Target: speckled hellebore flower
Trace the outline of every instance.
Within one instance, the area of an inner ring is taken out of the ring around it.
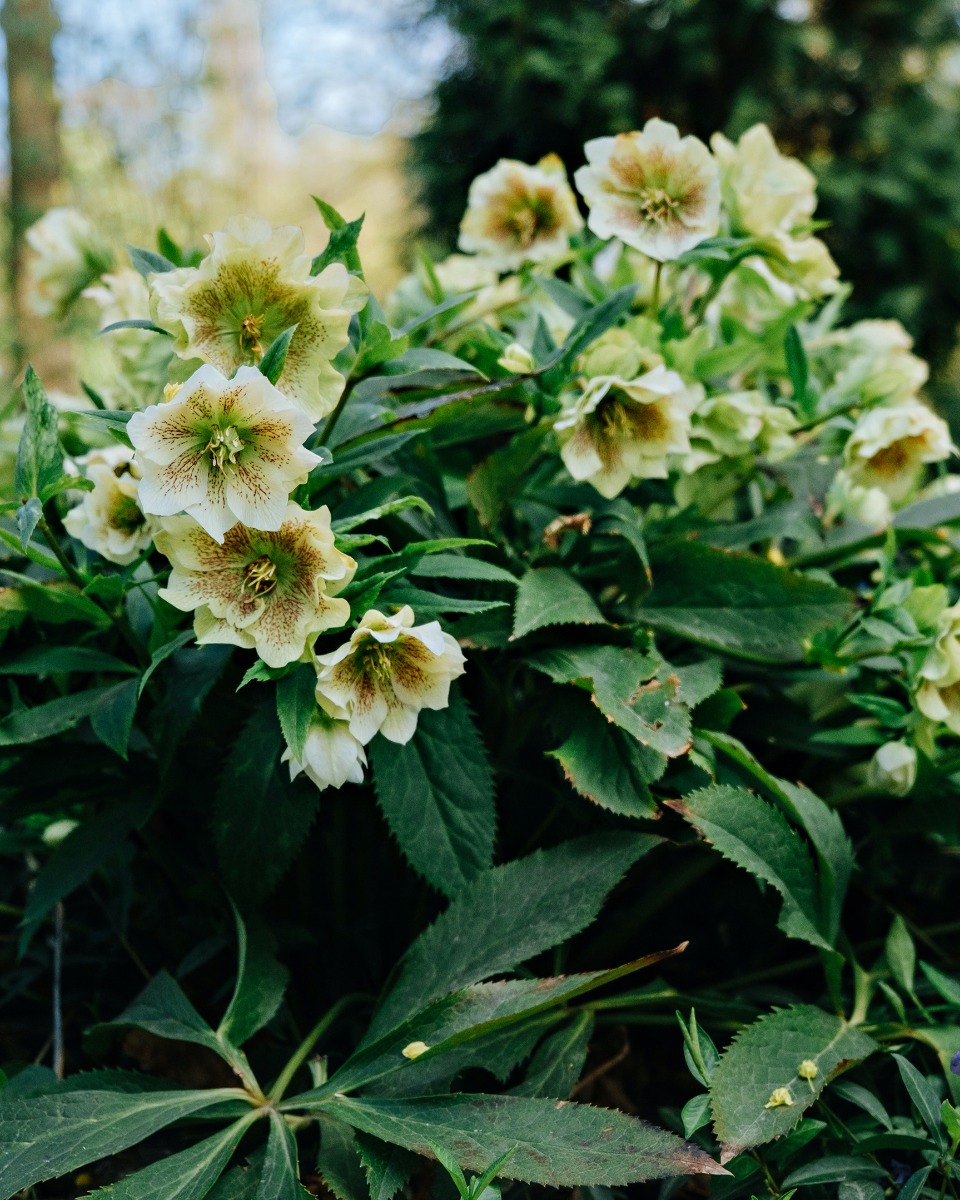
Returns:
[[[845,446],[844,467],[851,480],[859,486],[880,488],[894,503],[907,498],[920,481],[925,464],[941,461],[956,452],[946,422],[918,400],[910,399],[899,403],[872,408],[861,416]]]
[[[364,306],[367,293],[364,284],[339,263],[331,263],[316,277],[310,276],[312,259],[304,250],[302,230],[295,227],[272,228],[266,221],[242,216],[228,222],[224,230],[206,237],[211,251],[198,266],[150,275],[154,320],[174,336],[174,349],[182,358],[200,358],[230,377],[238,367],[256,365],[274,340],[289,327],[296,326],[277,387],[316,422],[334,408],[345,383],[330,361],[347,345],[350,316]]]
[[[125,446],[118,445],[88,453],[77,461],[94,485],[93,489],[85,494],[80,502],[64,515],[63,524],[69,535],[117,565],[126,565],[135,560],[151,543],[156,523],[146,516],[138,502],[139,472],[133,460],[133,452]]]
[[[420,709],[443,709],[448,705],[450,681],[464,673],[464,656],[456,641],[435,621],[414,627],[414,612],[406,605],[390,618],[375,610],[368,610],[349,640],[332,653],[317,655],[318,675],[317,694],[342,707],[348,713],[350,732],[365,745],[378,732],[391,741],[402,745],[414,735]]]
[[[348,602],[336,596],[351,580],[356,568],[354,560],[336,549],[327,506],[311,512],[289,502],[282,524],[277,531],[260,531],[236,523],[218,544],[191,517],[169,517],[154,540],[158,549],[170,559],[173,568],[167,586],[158,594],[178,609],[195,612],[194,626],[198,643],[225,643],[254,649],[270,667],[281,667],[302,657],[319,632],[344,625],[351,615]]]
[[[671,455],[689,455],[691,416],[701,396],[700,387],[689,387],[677,373],[659,365],[632,381],[613,376],[597,376],[590,379],[579,396],[554,425],[561,442],[561,457],[574,480],[590,482],[604,497],[613,498],[634,479],[667,478]]]
[[[652,117],[641,131],[594,139],[584,145],[588,164],[577,170],[574,182],[589,206],[588,226],[601,238],[615,237],[659,262],[671,261],[718,231],[720,212],[720,187],[718,167],[707,146],[694,136],[680,137],[676,126]]]
[[[209,365],[202,366],[178,389],[170,400],[134,414],[126,427],[143,477],[139,500],[145,512],[166,517],[184,511],[219,543],[237,521],[267,532],[279,529],[285,515],[289,494],[321,459],[302,445],[314,431],[313,423],[254,367],[241,367],[230,381]]]
[[[288,746],[280,761],[289,763],[291,781],[303,772],[321,791],[330,787],[339,788],[348,782],[359,783],[363,781],[363,770],[367,761],[363,746],[350,731],[346,712],[321,695],[317,695],[318,706],[312,717],[303,748],[302,761],[295,758]]]
[[[539,263],[562,256],[568,249],[570,235],[581,228],[583,223],[562,162],[556,155],[548,155],[533,166],[514,160],[502,159],[490,170],[474,179],[470,187],[467,208],[460,227],[459,246],[461,250],[475,253],[498,271],[518,270],[525,263]]]

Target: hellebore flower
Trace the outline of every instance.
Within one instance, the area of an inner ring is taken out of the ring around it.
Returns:
[[[872,408],[861,416],[845,446],[844,455],[845,469],[853,483],[866,487],[879,487],[894,503],[905,500],[918,484],[925,464],[942,461],[955,452],[947,424],[919,400],[909,399],[897,404]]]
[[[140,475],[131,450],[124,446],[118,445],[102,450],[93,451],[77,460],[94,486],[79,503],[65,514],[63,524],[69,535],[117,565],[126,565],[133,561],[150,545],[156,525],[143,512],[138,501]]]
[[[205,364],[176,391],[172,399],[133,415],[126,427],[143,476],[139,498],[145,511],[163,517],[186,511],[217,542],[238,521],[260,530],[276,531],[284,520],[289,494],[321,459],[302,445],[315,429],[309,417],[290,403],[255,367],[241,367],[234,378],[228,381],[215,368]]]
[[[211,250],[198,267],[182,268],[149,276],[155,321],[174,336],[174,349],[182,358],[200,358],[230,377],[238,367],[257,365],[273,341],[288,328],[296,325],[277,387],[316,422],[334,409],[345,382],[330,361],[347,345],[350,316],[364,306],[366,286],[339,263],[330,264],[316,277],[310,275],[312,258],[304,253],[302,231],[295,227],[272,228],[266,221],[242,216],[227,223],[224,230],[207,237]]]
[[[405,744],[414,734],[420,709],[443,709],[448,705],[450,682],[464,672],[464,656],[456,641],[435,621],[414,627],[414,612],[406,605],[390,618],[375,610],[368,610],[349,640],[332,653],[317,655],[318,673],[317,694],[348,712],[350,732],[364,745],[378,732],[396,744]]]
[[[641,131],[594,139],[584,145],[588,164],[577,170],[574,181],[589,206],[588,227],[601,238],[616,238],[660,262],[673,260],[719,230],[720,188],[718,167],[705,144],[693,136],[680,137],[676,126],[652,117]]]
[[[313,715],[303,749],[302,761],[296,759],[288,746],[280,761],[289,763],[291,781],[303,772],[321,790],[331,787],[338,788],[347,782],[360,783],[363,779],[363,769],[367,761],[363,746],[350,731],[346,712],[322,696],[317,695],[318,707]]]
[[[169,517],[155,539],[157,548],[170,559],[173,569],[166,587],[158,594],[181,611],[195,611],[194,628],[199,644],[226,643],[254,649],[270,667],[281,667],[302,657],[321,631],[341,626],[349,619],[349,603],[335,595],[351,581],[356,568],[355,561],[335,548],[328,507],[309,512],[289,502],[282,523],[277,531],[263,531],[235,524],[218,544],[191,517]]]
[[[490,170],[474,179],[470,187],[467,208],[460,226],[459,246],[461,250],[475,253],[492,267],[502,271],[518,270],[524,263],[539,263],[562,256],[568,249],[570,235],[582,228],[583,223],[562,162],[554,155],[548,155],[535,166],[504,158]]]

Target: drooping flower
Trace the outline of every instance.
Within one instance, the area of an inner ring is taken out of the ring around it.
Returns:
[[[347,345],[350,316],[364,305],[367,288],[340,263],[329,264],[317,277],[310,276],[312,258],[304,253],[302,230],[295,227],[272,228],[266,221],[242,216],[227,223],[224,230],[206,237],[211,251],[198,266],[150,275],[155,321],[174,336],[174,348],[181,357],[202,359],[230,377],[238,367],[257,365],[274,340],[287,329],[296,325],[277,387],[316,421],[334,409],[345,382],[331,361]]]
[[[792,430],[797,422],[790,410],[772,403],[760,391],[744,391],[708,397],[697,406],[690,435],[691,453],[683,460],[684,471],[695,471],[705,465],[757,453],[773,458],[783,457],[793,449]]]
[[[435,621],[415,627],[413,610],[405,605],[390,618],[375,610],[368,610],[349,640],[333,652],[317,656],[318,672],[317,694],[346,709],[351,733],[365,745],[378,732],[391,741],[402,745],[414,735],[420,709],[442,709],[448,705],[450,682],[464,673],[464,656],[456,641]]]
[[[876,532],[889,526],[893,510],[890,499],[884,490],[875,486],[867,486],[857,483],[846,470],[840,469],[834,478],[827,493],[825,517],[828,524],[838,519],[857,522]]]
[[[280,760],[289,764],[291,782],[302,772],[321,790],[331,787],[338,788],[348,782],[361,784],[367,760],[363,746],[350,731],[346,712],[318,693],[317,697],[318,707],[313,714],[303,749],[302,761],[296,759],[288,746]]]
[[[468,205],[460,227],[459,248],[474,253],[498,271],[518,270],[524,263],[539,263],[561,257],[568,249],[570,235],[581,228],[583,223],[562,162],[554,155],[548,155],[533,166],[514,160],[502,159],[490,170],[474,179],[469,190]]]
[[[868,780],[871,786],[897,796],[906,796],[913,787],[917,776],[917,753],[914,747],[904,742],[888,742],[878,748],[868,767]]]
[[[138,501],[140,474],[130,449],[120,444],[100,450],[93,451],[76,461],[95,485],[91,491],[84,493],[82,500],[64,515],[63,524],[69,535],[117,565],[126,565],[133,561],[151,544],[156,525],[143,511]]]
[[[164,517],[186,511],[215,540],[222,541],[227,530],[238,521],[260,530],[276,531],[284,520],[289,494],[322,459],[302,445],[314,431],[313,423],[253,367],[241,367],[230,381],[212,366],[203,365],[165,402],[134,414],[126,426],[143,475],[139,498],[144,511]]]
[[[349,619],[349,603],[336,595],[352,580],[356,567],[354,560],[336,549],[327,506],[311,512],[289,502],[282,523],[277,531],[261,531],[237,524],[228,530],[221,545],[188,516],[168,518],[154,540],[158,549],[170,559],[173,569],[166,587],[159,594],[178,609],[195,612],[194,628],[199,643],[229,643],[254,649],[270,667],[280,667],[301,658],[321,631],[341,626]]]
[[[925,465],[947,459],[955,451],[947,424],[919,400],[911,399],[898,404],[874,407],[860,417],[844,449],[845,469],[853,483],[867,487],[879,487],[894,503],[902,501],[915,489],[922,477]]]
[[[764,123],[751,126],[734,144],[720,132],[713,135],[710,144],[721,170],[721,185],[724,207],[736,232],[763,238],[781,233],[793,234],[798,228],[808,227],[816,208],[816,179],[812,172],[798,160],[784,155],[780,152],[768,127]]]
[[[113,254],[89,218],[74,208],[57,207],[49,210],[26,231],[25,238],[33,253],[28,265],[30,305],[38,315],[61,317],[87,286],[112,266]]]
[[[832,379],[826,400],[829,406],[837,406],[855,398],[865,405],[878,403],[897,404],[914,399],[928,379],[929,368],[926,362],[912,353],[913,339],[898,320],[863,320],[845,328],[835,330],[813,345],[813,350]]]
[[[769,254],[765,261],[770,269],[790,284],[798,297],[813,298],[835,291],[838,285],[839,271],[825,244],[810,232],[816,201],[816,178],[802,163],[781,153],[766,125],[758,124],[747,130],[735,144],[718,132],[711,139],[711,148],[720,165],[722,196],[731,231],[738,236],[752,236],[764,243]]]
[[[574,404],[563,412],[554,426],[561,440],[561,456],[572,477],[579,481],[588,481],[607,499],[616,496],[632,479],[667,478],[671,456],[689,454],[691,417],[700,397],[699,385],[690,388],[678,374],[661,364],[632,381],[613,376],[598,376],[589,380]]]
[[[584,146],[588,164],[575,173],[575,183],[589,206],[588,226],[601,238],[615,237],[660,262],[673,260],[719,230],[720,190],[718,167],[705,144],[693,136],[680,137],[676,126],[653,117],[645,125],[643,131],[593,139]]]

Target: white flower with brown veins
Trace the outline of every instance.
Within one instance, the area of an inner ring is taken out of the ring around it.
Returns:
[[[167,401],[134,414],[126,426],[142,475],[139,501],[145,512],[164,517],[185,511],[216,541],[222,542],[227,531],[238,522],[265,531],[277,531],[285,517],[289,495],[322,459],[302,445],[314,433],[313,421],[282,394],[255,367],[243,367],[228,381],[216,368],[204,364]]]
[[[437,620],[415,627],[413,609],[406,605],[390,618],[374,609],[367,612],[349,640],[333,652],[316,656],[318,671],[317,696],[343,708],[348,715],[350,733],[365,745],[379,732],[390,741],[403,745],[413,736],[421,709],[439,710],[448,706],[450,682],[465,672],[464,655],[454,638],[442,630]]]
[[[238,367],[257,365],[271,344],[289,328],[296,325],[277,384],[280,390],[315,421],[333,411],[345,383],[331,361],[347,344],[350,317],[365,305],[367,287],[340,263],[330,263],[318,276],[311,276],[312,257],[304,253],[303,232],[297,227],[272,228],[266,221],[250,217],[236,217],[221,231],[206,237],[211,251],[196,268],[181,268],[149,276],[155,322],[174,336],[174,349],[182,358],[198,358],[215,366],[230,377]]]
[[[327,506],[311,512],[289,502],[280,528],[270,532],[235,524],[218,544],[190,516],[168,518],[155,539],[156,547],[170,559],[173,568],[167,585],[158,594],[177,609],[195,612],[194,625],[198,643],[225,643],[253,649],[271,667],[282,667],[304,656],[320,632],[342,626],[349,619],[350,606],[336,594],[349,584],[357,567],[353,559],[336,549]]]
[[[288,746],[280,761],[289,763],[291,781],[303,772],[320,791],[330,787],[339,788],[348,782],[361,784],[367,760],[363,746],[350,731],[347,712],[318,694],[318,707],[312,716],[310,726],[305,740],[301,759],[297,759]]]
[[[593,139],[584,145],[588,164],[576,171],[574,182],[589,206],[588,227],[601,238],[616,238],[660,262],[672,261],[718,231],[720,215],[720,184],[718,167],[706,145],[694,136],[680,137],[677,126],[652,117],[640,131]]]
[[[95,486],[85,494],[80,502],[64,515],[63,524],[69,535],[117,565],[126,565],[134,561],[151,543],[156,523],[146,516],[138,502],[139,472],[133,460],[133,452],[125,446],[118,445],[91,452],[76,461]]]

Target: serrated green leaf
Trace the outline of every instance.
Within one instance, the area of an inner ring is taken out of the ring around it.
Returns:
[[[447,895],[453,895],[492,863],[496,824],[492,776],[485,751],[462,695],[454,688],[447,709],[421,712],[415,735],[402,746],[379,737],[368,748],[378,802],[400,848],[417,871]]]
[[[608,645],[592,645],[542,651],[526,658],[529,665],[546,674],[556,682],[589,686],[601,711],[618,726],[643,744],[670,757],[686,754],[690,746],[690,711],[682,699],[680,679],[655,654],[645,654],[632,648]]]
[[[141,1141],[171,1123],[238,1096],[237,1089],[210,1089],[204,1090],[131,1094],[98,1091],[78,1092],[13,1101],[0,1105],[0,1141],[5,1151],[0,1161],[0,1194],[4,1200],[42,1180],[55,1178]]]
[[[317,710],[316,689],[317,674],[312,664],[298,664],[293,669],[277,680],[276,689],[277,712],[284,738],[294,757],[298,762],[302,762],[304,746],[313,717]]]
[[[513,966],[575,935],[594,919],[608,893],[637,858],[654,847],[660,840],[649,835],[619,833],[581,838],[492,869],[465,886],[441,916],[420,935],[403,957],[399,976],[379,1008],[364,1042],[368,1044],[432,1001]]]
[[[106,1046],[114,1032],[130,1027],[142,1029],[159,1037],[202,1045],[224,1058],[224,1049],[213,1030],[196,1010],[173,977],[165,970],[160,970],[130,1005],[114,1020],[97,1024],[89,1030],[86,1043],[93,1052]]]
[[[560,383],[563,370],[599,336],[618,322],[631,308],[637,289],[637,284],[631,284],[616,291],[589,310],[578,320],[554,355],[543,364],[543,372],[552,372],[552,378]],[[552,382],[549,374],[546,382]]]
[[[898,914],[894,918],[885,943],[885,955],[887,963],[895,980],[908,996],[912,995],[916,962],[916,951],[913,941],[902,917]]]
[[[272,1110],[269,1115],[270,1121],[266,1150],[255,1196],[256,1200],[304,1200],[308,1194],[301,1184],[299,1177],[297,1145],[294,1133],[280,1114]]]
[[[320,1121],[320,1147],[316,1166],[328,1189],[340,1200],[367,1200],[368,1192],[367,1184],[354,1131],[352,1127],[326,1115]]]
[[[715,650],[753,661],[776,664],[803,660],[806,643],[817,632],[849,618],[853,610],[849,594],[831,583],[808,577],[749,554],[736,554],[688,541],[661,542],[652,553],[653,589],[636,613],[640,622]]]
[[[798,1123],[805,1110],[811,1106],[833,1074],[846,1065],[860,1061],[877,1049],[875,1041],[837,1016],[806,1004],[772,1012],[741,1031],[722,1055],[711,1081],[710,1091],[715,1133],[722,1146],[721,1161],[725,1163],[740,1153],[787,1133]],[[768,1107],[777,1089],[785,1089],[793,1103]],[[817,1070],[812,1080],[799,1076],[800,1063],[812,1062]]]
[[[600,807],[624,816],[651,817],[658,813],[657,805],[648,788],[664,774],[668,759],[658,751],[644,745],[615,726],[593,705],[577,705],[571,732],[562,744],[547,754],[559,762],[569,783],[583,796]]]
[[[417,1165],[417,1158],[408,1151],[369,1135],[357,1132],[356,1140],[366,1174],[371,1200],[391,1200],[409,1179]]]
[[[523,1096],[568,1098],[579,1080],[585,1063],[595,1023],[593,1013],[583,1010],[566,1026],[554,1032],[544,1039],[530,1063],[523,1082],[511,1090],[513,1094]]]
[[[490,454],[467,478],[466,487],[468,499],[475,510],[481,524],[487,528],[497,528],[504,510],[522,488],[527,473],[544,452],[544,445],[548,430],[545,425],[539,425],[515,435],[506,445]]]
[[[617,1184],[687,1173],[721,1174],[721,1169],[705,1153],[670,1134],[613,1110],[594,1109],[590,1106],[513,1096],[477,1096],[461,1095],[405,1100],[361,1100],[346,1096],[325,1101],[326,1110],[354,1127],[429,1157],[434,1144],[444,1148],[464,1169],[483,1172],[494,1159],[511,1154],[501,1171],[503,1177],[556,1186],[579,1184]]]
[[[9,656],[0,664],[0,675],[32,675],[41,676],[73,672],[86,672],[137,673],[137,667],[93,647],[37,645],[29,648],[18,654]]]
[[[14,482],[15,494],[18,499],[27,500],[36,497],[45,502],[57,490],[57,486],[64,477],[64,460],[59,438],[57,410],[50,404],[38,377],[32,367],[28,366],[21,390],[26,413],[17,453]]]
[[[789,936],[802,939],[821,949],[832,949],[820,930],[819,898],[816,874],[808,848],[780,812],[752,793],[740,788],[714,785],[666,803],[697,829],[721,855],[776,889],[782,897],[783,906],[778,925]]]
[[[202,1200],[223,1172],[237,1148],[246,1130],[258,1114],[251,1113],[229,1127],[185,1150],[168,1156],[128,1176],[117,1183],[99,1190],[98,1195],[107,1200]],[[271,1195],[270,1200],[289,1200],[279,1191]]]
[[[281,1004],[289,976],[288,972],[276,958],[272,940],[266,927],[258,924],[250,932],[236,908],[234,914],[236,925],[238,952],[238,970],[235,988],[226,1012],[217,1031],[217,1036],[235,1047],[240,1047],[272,1019]]]
[[[418,496],[405,496],[368,510],[348,517],[337,519],[332,522],[332,528],[337,534],[354,529],[361,525],[413,508],[423,512],[430,516],[434,515],[433,510],[426,500]]]
[[[412,568],[410,574],[421,577],[501,583],[516,587],[518,583],[518,578],[505,568],[482,560],[452,553],[438,553],[423,559]]]
[[[555,566],[531,569],[519,579],[515,604],[513,637],[519,638],[547,626],[574,624],[605,624],[605,619],[591,596],[569,572]]]
[[[35,707],[16,710],[0,720],[0,745],[15,745],[32,743],[72,729],[84,719],[97,713],[102,705],[115,693],[116,684],[60,697]]]

